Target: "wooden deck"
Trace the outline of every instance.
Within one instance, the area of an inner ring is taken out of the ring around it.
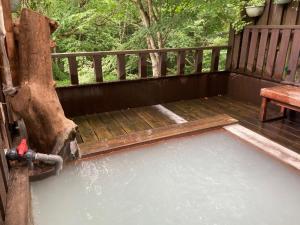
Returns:
[[[265,123],[259,122],[259,107],[234,100],[225,96],[219,96],[217,97],[196,99],[163,104],[163,107],[181,117],[188,122],[201,120],[222,114],[226,114],[238,120],[240,124],[275,141],[280,144],[296,152],[300,153],[300,124],[281,120]],[[99,142],[105,145],[113,140],[127,138],[134,136],[134,134],[145,135],[143,131],[155,129],[167,129],[176,123],[176,118],[175,120],[165,113],[161,111],[159,107],[155,106],[149,106],[147,107],[135,108],[131,109],[84,116],[74,118],[74,120],[79,126],[79,133],[78,138],[81,148],[87,149],[87,146],[91,147],[94,143]],[[269,111],[270,115],[276,115],[275,111]]]

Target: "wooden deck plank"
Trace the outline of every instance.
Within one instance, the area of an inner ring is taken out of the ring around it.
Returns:
[[[259,110],[248,110],[246,106],[240,103],[234,103],[230,101],[232,100],[223,101],[227,99],[224,99],[220,100],[220,99],[215,98],[212,100],[216,101],[215,100],[219,102],[224,108],[226,104],[228,114],[232,113],[232,114],[241,116],[243,119],[241,120],[245,120],[251,122],[261,128],[268,128],[271,130],[273,130],[283,134],[288,133],[288,134],[284,136],[293,136],[293,134],[296,138],[300,137],[297,133],[296,135],[296,130],[293,132],[289,132],[288,129],[280,129],[276,123],[276,126],[273,122],[267,123],[261,123],[259,120]]]
[[[193,103],[192,101],[181,101],[176,104],[176,108],[177,107],[183,111],[187,114],[189,114],[198,119],[200,119],[205,118],[209,116],[207,113],[197,109]]]
[[[115,112],[110,112],[110,114],[114,120],[118,123],[119,126],[123,128],[123,130],[125,130],[127,134],[129,133],[136,132],[142,130],[140,126],[133,120],[128,119],[121,111],[113,111]]]
[[[287,125],[289,124],[284,122],[286,121],[284,120],[278,120],[266,124],[258,123],[260,127],[267,128],[270,126],[270,129],[280,130],[282,132],[286,134],[286,136],[291,136],[300,137],[300,127]],[[249,116],[258,120],[258,116],[260,111],[258,107],[252,106],[249,104],[241,103],[243,102],[233,101],[234,100],[227,98],[229,99],[224,99],[227,104],[231,104],[233,108],[234,107],[237,107],[242,108],[248,112],[248,116]],[[273,117],[278,117],[279,112],[275,112],[271,110],[269,110],[269,114]]]
[[[198,117],[182,109],[180,106],[181,103],[179,102],[173,102],[171,103],[163,104],[163,106],[170,110],[179,116],[183,118],[188,121],[193,121],[198,119]]]
[[[94,115],[87,115],[86,118],[90,125],[94,131],[94,132],[97,136],[98,140],[104,140],[113,138],[113,137],[112,133],[108,130],[105,124],[99,117],[97,114],[92,114]]]
[[[279,127],[282,129],[284,129],[290,131],[290,132],[295,134],[300,136],[300,124],[295,122],[284,120],[276,120],[271,122],[271,124]],[[235,100],[234,100],[231,98],[223,96],[224,100],[225,100],[231,104],[235,105],[239,105],[243,107],[251,112],[256,113],[256,118],[260,111],[260,108],[251,104],[249,104]],[[276,110],[269,109],[269,113],[271,116],[272,117],[278,116],[279,111],[274,111]]]
[[[151,129],[151,126],[145,121],[132,109],[122,110],[123,115],[132,123],[135,125],[136,129],[133,131],[139,131],[144,130]]]
[[[218,114],[218,113],[215,112],[200,105],[198,103],[199,100],[202,101],[206,101],[206,99],[198,99],[196,100],[189,100],[190,104],[191,105],[195,108],[193,109],[204,113],[205,115],[210,116],[214,116]]]
[[[109,112],[105,112],[107,113],[102,113],[97,115],[100,119],[105,125],[106,127],[113,137],[117,137],[126,134],[126,131],[121,127],[120,127],[118,123],[114,120]]]
[[[85,144],[80,145],[81,153],[83,158],[89,157],[114,151],[124,148],[137,145],[138,144],[142,144],[177,136],[198,132],[206,130],[225,126],[230,124],[237,123],[235,119],[226,115],[219,115],[215,116],[180,124],[174,124],[169,126],[146,131],[142,131],[130,134],[105,142],[97,142]]]
[[[279,120],[262,124],[258,119],[259,111],[259,107],[249,104],[245,102],[241,102],[225,96],[188,100],[164,104],[165,107],[187,120],[192,121],[221,114],[227,114],[240,121],[240,124],[273,140],[295,151],[300,153],[300,123],[292,122],[285,120]],[[86,139],[89,133],[85,130],[92,128],[100,141],[105,142],[120,138],[123,139],[129,135],[133,135],[147,130],[152,129],[165,128],[175,124],[170,118],[162,113],[154,106],[149,106],[126,110],[119,112],[113,112],[103,113],[82,118],[80,119],[84,121],[79,124],[79,130],[82,130],[86,133],[80,134]],[[269,114],[271,117],[275,116],[278,112],[270,109]],[[88,128],[82,129],[82,123],[84,127],[88,121]],[[95,138],[94,141],[88,141],[91,145],[95,142]],[[96,122],[93,120],[99,120]]]
[[[84,116],[80,117],[77,117],[73,119],[76,124],[77,124],[79,129],[80,135],[84,143],[89,142],[97,141],[98,139],[98,138],[95,133],[93,129],[90,125],[86,117]]]
[[[242,109],[236,105],[232,106],[225,102],[216,98],[211,98],[209,102],[204,103],[205,106],[220,113],[224,113],[224,110],[229,115],[236,119],[238,119],[241,124],[254,131],[264,135],[267,137],[272,139],[294,150],[300,150],[300,143],[299,139],[286,133],[286,131],[281,129],[278,127],[272,125],[272,123],[266,123],[262,124],[258,119],[257,114],[251,115],[250,111],[246,111]]]
[[[167,117],[161,113],[155,108],[151,106],[149,107],[143,107],[132,109],[135,112],[145,121],[153,128],[156,128],[170,125],[174,123],[173,121],[172,121]]]

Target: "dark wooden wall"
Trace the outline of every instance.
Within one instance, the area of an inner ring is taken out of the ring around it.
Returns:
[[[217,72],[215,73],[211,73],[191,75],[170,76],[155,78],[151,78],[135,80],[122,81],[70,86],[57,88],[57,92],[66,115],[70,117],[109,111],[125,109],[135,107],[151,105],[181,100],[196,98],[200,97],[215,96],[219,94],[225,94],[227,91],[228,72]]]

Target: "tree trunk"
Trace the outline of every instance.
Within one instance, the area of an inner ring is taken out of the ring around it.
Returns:
[[[149,29],[152,23],[156,23],[157,21],[154,11],[152,0],[148,0],[147,3],[148,3],[147,7],[144,7],[142,1],[140,0],[135,0],[136,7],[138,8],[142,22],[142,23],[144,27]],[[160,59],[159,54],[155,53],[150,53],[150,58],[151,60],[153,77],[157,77],[160,75],[159,72],[159,61]],[[155,39],[151,34],[146,35],[146,40],[148,48],[149,49],[154,49],[152,50],[158,49],[163,47],[161,42],[158,39],[159,43],[157,45]]]
[[[13,111],[23,118],[27,128],[30,144],[37,152],[57,154],[68,148],[70,141],[74,140],[77,126],[70,120],[65,117],[64,112],[58,98],[55,88],[55,83],[52,76],[52,65],[50,45],[50,35],[56,28],[56,23],[45,17],[35,12],[28,9],[23,9],[21,13],[20,23],[18,27],[19,32],[17,37],[19,54],[19,70],[18,79],[20,83],[20,88],[16,96],[9,98],[12,105]]]

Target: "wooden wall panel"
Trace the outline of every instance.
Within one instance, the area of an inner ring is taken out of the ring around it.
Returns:
[[[291,52],[290,57],[288,61],[288,67],[287,76],[285,80],[289,82],[295,82],[296,78],[296,72],[298,64],[299,59],[300,47],[300,30],[296,30],[294,33],[293,40],[293,42],[291,46]]]
[[[275,65],[273,78],[276,80],[280,81],[282,78],[286,62],[286,58],[288,50],[289,41],[290,41],[291,30],[290,29],[286,29],[282,31],[282,35],[278,53],[277,54],[276,61]]]
[[[282,22],[283,15],[283,11],[284,7],[282,5],[272,4],[271,7],[268,21],[268,25],[280,25]]]
[[[262,74],[264,65],[266,51],[268,36],[268,29],[262,29],[261,32],[261,36],[258,51],[257,61],[256,66],[256,73],[260,75]]]
[[[270,13],[272,2],[274,0],[267,0],[266,3],[266,5],[262,16],[258,19],[257,24],[258,25],[266,25],[268,22],[269,15]]]
[[[233,54],[232,59],[232,69],[235,70],[238,68],[239,60],[240,50],[241,40],[242,34],[240,33],[238,34],[236,34],[234,38]]]
[[[261,17],[257,19],[256,25],[294,25],[298,24],[299,20],[299,11],[300,5],[299,1],[293,1],[287,5],[281,5],[275,4],[274,5],[273,0],[267,0],[264,12]]]
[[[248,50],[250,38],[250,29],[245,29],[243,35],[241,47],[240,57],[239,64],[239,71],[241,71],[241,72],[245,70],[246,60],[247,60]]]
[[[297,1],[292,1],[287,7],[284,11],[284,14],[282,24],[285,25],[295,25],[297,22],[297,20],[299,12],[299,2]]]
[[[102,112],[125,109],[135,107],[158,104],[175,101],[202,97],[213,96],[226,94],[227,90],[227,81],[229,74],[225,72],[220,72],[216,73],[209,73],[198,75],[169,76],[163,77],[143,79],[104,83],[98,83],[86,85],[63,87],[56,88],[60,101],[67,116],[71,117]]]
[[[277,48],[279,36],[279,30],[277,29],[273,29],[271,32],[271,36],[270,41],[269,48],[267,56],[267,60],[265,69],[265,73],[264,76],[268,78],[271,78],[273,74],[275,59],[277,51]]]
[[[258,42],[258,30],[256,29],[252,31],[251,40],[249,49],[249,53],[248,57],[247,66],[246,72],[250,73],[253,72],[254,68],[256,53]]]
[[[296,85],[300,79],[300,65],[298,51],[298,43],[294,41],[298,38],[298,34],[300,27],[294,25],[300,25],[300,1],[292,1],[291,3],[283,5],[274,4],[272,0],[267,0],[264,12],[261,17],[255,20],[253,25],[247,26],[245,28],[239,35],[235,34],[232,50],[232,57],[231,72],[239,72],[242,74],[277,82],[282,82],[286,79]],[[296,37],[291,44],[293,35]]]

